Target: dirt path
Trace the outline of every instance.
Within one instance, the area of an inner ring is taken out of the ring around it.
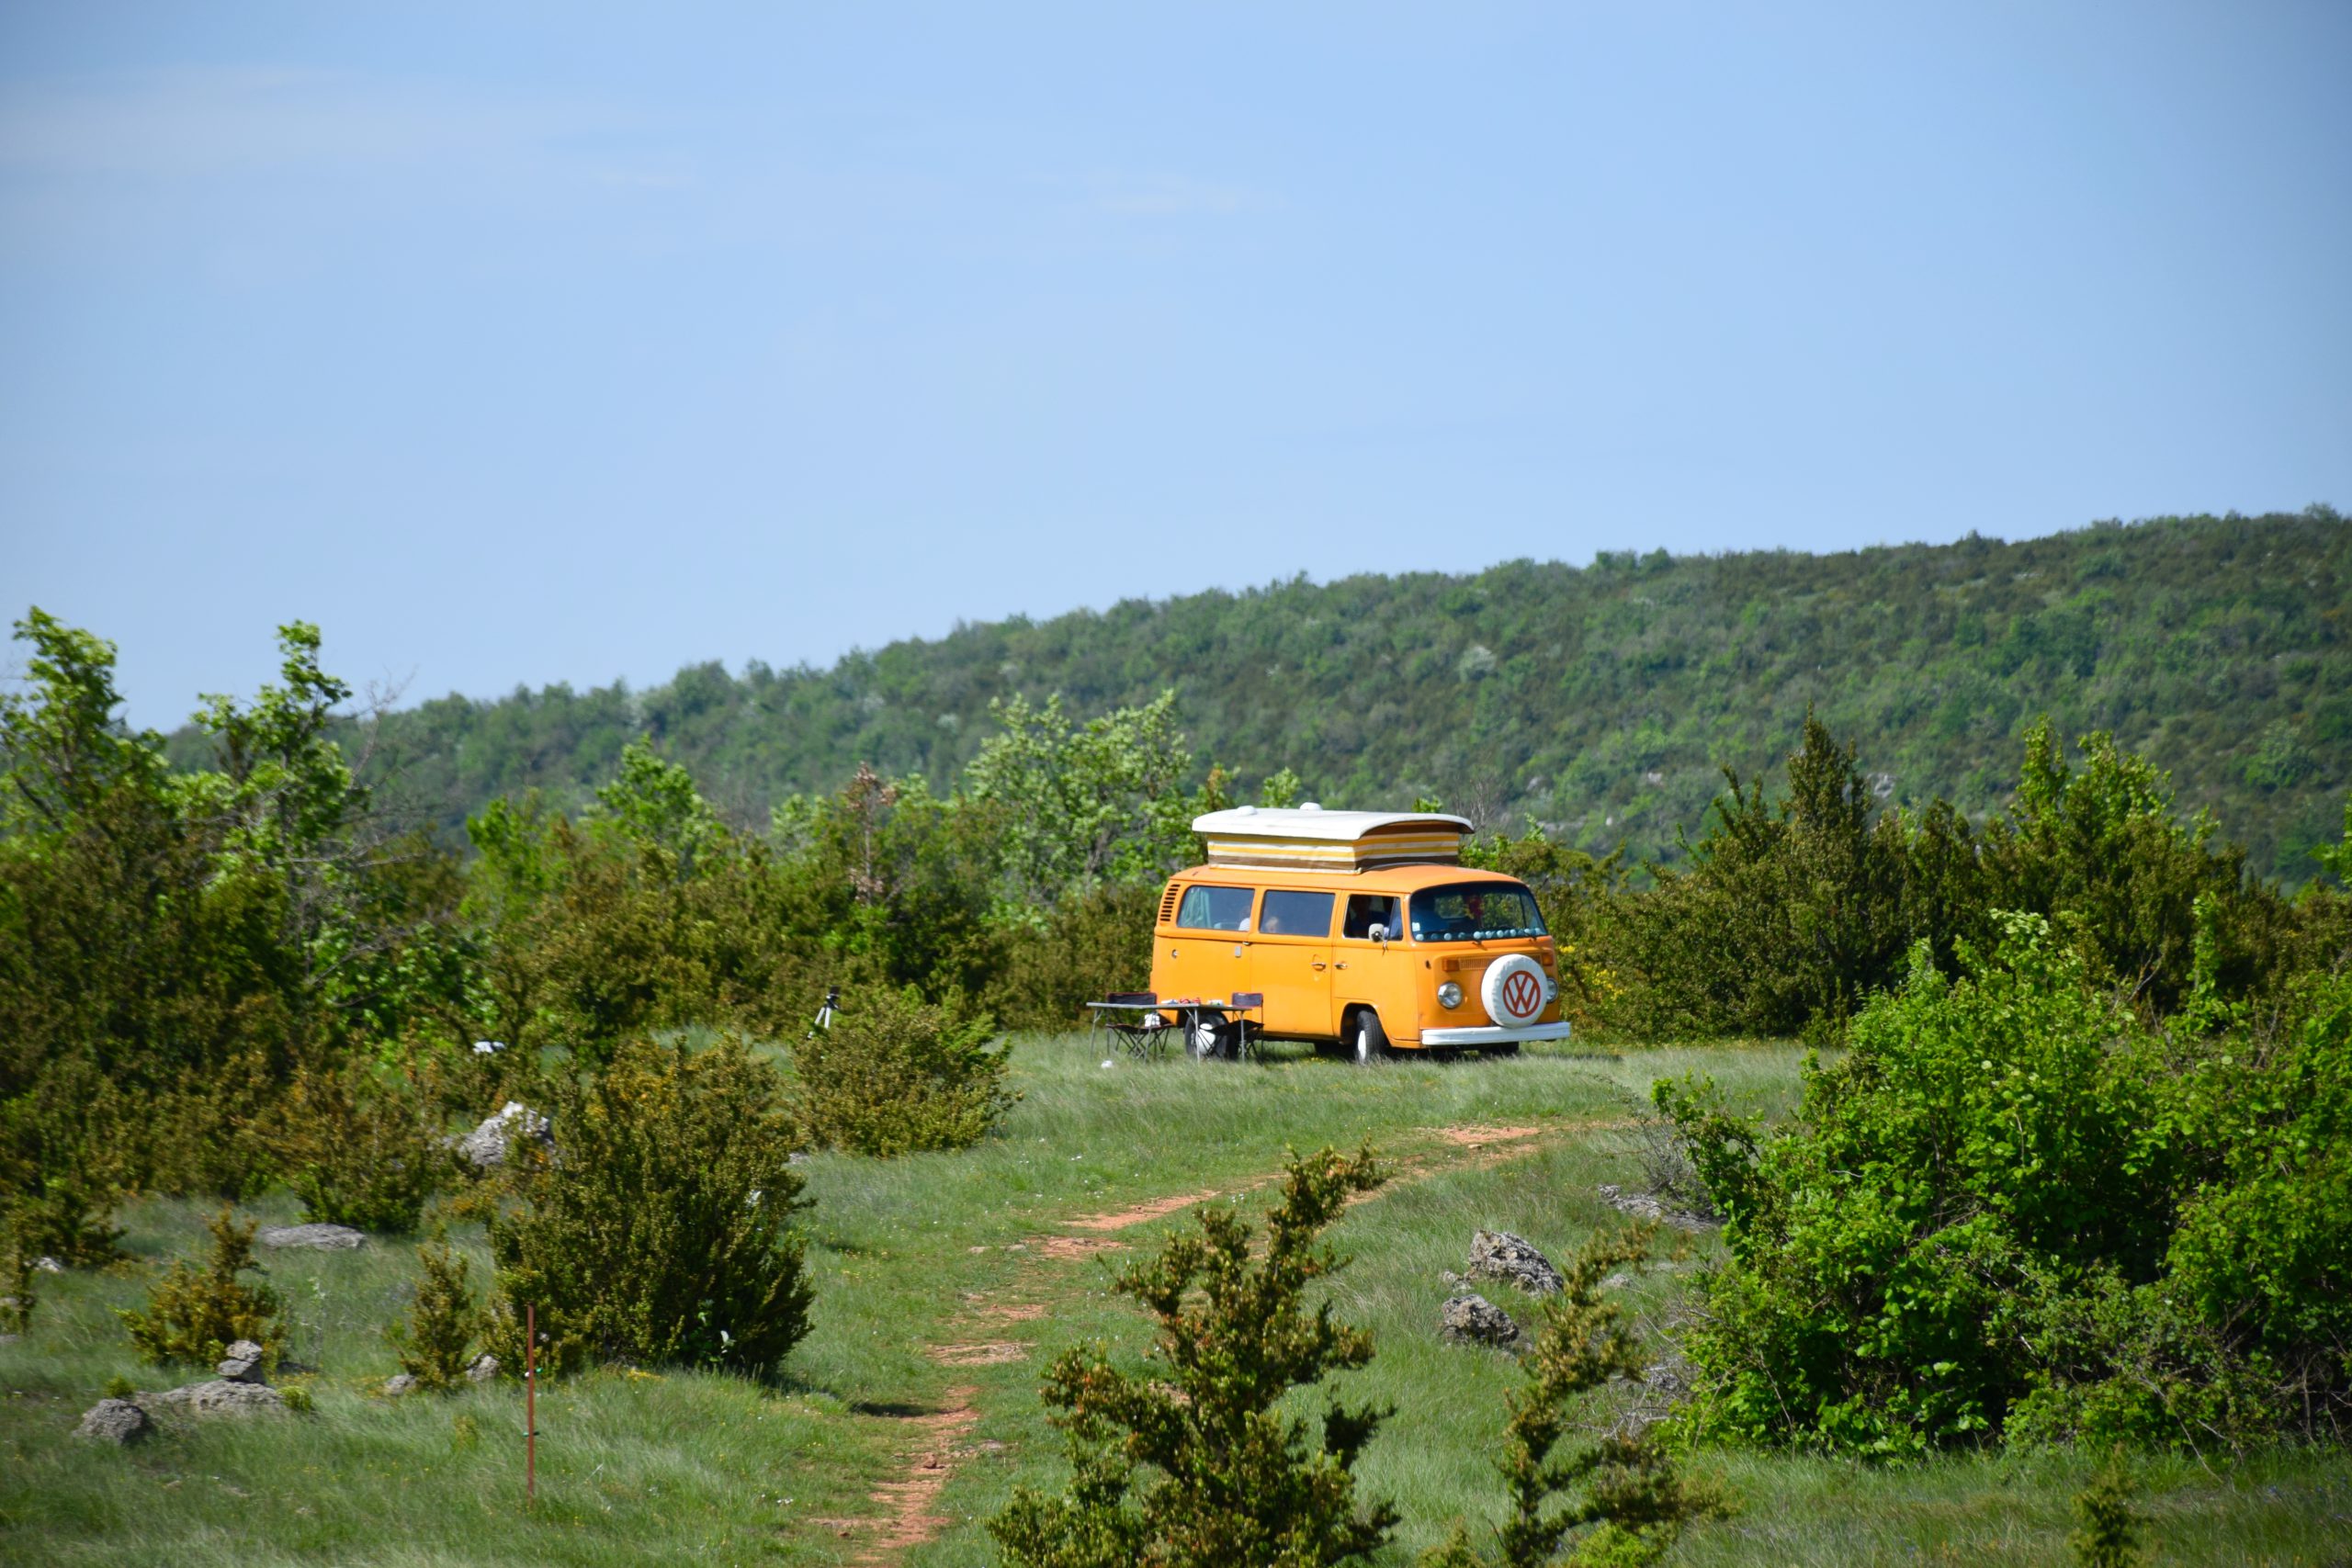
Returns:
[[[999,1291],[966,1293],[960,1311],[942,1326],[955,1338],[925,1351],[935,1363],[955,1368],[999,1365],[1028,1359],[1033,1342],[1000,1337],[1006,1325],[1041,1321],[1051,1310],[1046,1303],[1025,1298],[1044,1288],[1044,1262],[1072,1263],[1126,1248],[1117,1233],[1223,1198],[1236,1197],[1282,1180],[1279,1169],[1212,1189],[1161,1198],[1061,1221],[1061,1234],[1044,1235],[1012,1247],[1027,1258],[1015,1280]],[[960,1442],[978,1420],[974,1387],[963,1386],[948,1390],[949,1409],[899,1419],[921,1434],[902,1459],[899,1477],[877,1487],[871,1499],[885,1511],[879,1521],[812,1521],[877,1531],[854,1561],[864,1568],[888,1568],[910,1549],[934,1539],[949,1521],[933,1510],[958,1461],[969,1451]],[[1531,1125],[1459,1124],[1431,1131],[1429,1144],[1389,1163],[1390,1180],[1355,1201],[1372,1201],[1398,1186],[1455,1171],[1482,1168],[1534,1153],[1555,1137],[1633,1124],[1608,1119]]]
[[[876,1528],[876,1534],[854,1561],[863,1568],[879,1568],[897,1562],[906,1551],[934,1539],[950,1520],[932,1510],[963,1453],[960,1441],[978,1420],[978,1411],[969,1403],[977,1390],[967,1385],[947,1390],[948,1409],[897,1419],[912,1431],[914,1447],[901,1455],[899,1478],[882,1483],[872,1495],[886,1510]]]

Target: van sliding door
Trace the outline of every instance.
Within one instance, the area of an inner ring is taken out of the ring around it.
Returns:
[[[1331,937],[1336,897],[1329,891],[1271,889],[1263,893],[1258,931],[1250,947],[1254,988],[1265,994],[1264,1030],[1270,1034],[1306,1038],[1329,1037],[1331,1027]]]

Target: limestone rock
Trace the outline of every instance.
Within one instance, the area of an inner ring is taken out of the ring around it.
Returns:
[[[401,1372],[390,1379],[382,1385],[380,1393],[387,1397],[399,1397],[413,1392],[418,1385],[418,1380],[411,1373]]]
[[[368,1239],[364,1233],[349,1227],[326,1224],[307,1224],[290,1226],[266,1228],[257,1233],[256,1239],[261,1245],[275,1248],[304,1248],[321,1250],[348,1250],[363,1247]]]
[[[245,1416],[260,1415],[284,1415],[285,1406],[279,1392],[264,1384],[220,1379],[160,1393],[141,1394],[140,1399],[147,1404],[165,1404],[182,1407],[198,1416]]]
[[[1442,1309],[1441,1337],[1450,1342],[1516,1349],[1521,1346],[1525,1336],[1511,1316],[1476,1293],[1462,1293],[1448,1299]]]
[[[496,1357],[487,1352],[482,1352],[468,1367],[465,1374],[469,1381],[476,1382],[485,1382],[495,1379],[499,1372],[501,1364]]]
[[[153,1424],[144,1410],[137,1404],[118,1398],[104,1398],[85,1413],[75,1430],[75,1436],[104,1440],[121,1446],[128,1446],[143,1440],[153,1433]]]
[[[1467,1271],[1469,1278],[1507,1281],[1528,1292],[1540,1295],[1558,1292],[1564,1286],[1562,1276],[1542,1252],[1523,1238],[1510,1233],[1480,1228],[1474,1235]]]
[[[31,1266],[35,1271],[52,1274],[61,1274],[66,1271],[66,1266],[56,1257],[49,1255],[41,1255],[34,1259]]]
[[[266,1382],[264,1371],[265,1353],[262,1346],[248,1339],[240,1339],[227,1348],[226,1357],[217,1365],[216,1371],[220,1378],[231,1382],[257,1384]]]
[[[512,1139],[517,1136],[534,1139],[552,1148],[551,1128],[548,1120],[519,1102],[510,1100],[503,1108],[458,1142],[457,1153],[479,1169],[487,1171],[505,1163]]]
[[[1668,1208],[1656,1196],[1626,1192],[1617,1184],[1602,1184],[1596,1190],[1602,1201],[1620,1212],[1634,1218],[1660,1224],[1689,1232],[1700,1232],[1713,1228],[1713,1223],[1684,1211]]]

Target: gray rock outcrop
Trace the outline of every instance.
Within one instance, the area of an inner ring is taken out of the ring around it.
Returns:
[[[384,1396],[396,1398],[413,1393],[418,1385],[418,1381],[414,1375],[407,1372],[402,1372],[394,1375],[384,1383],[379,1391]]]
[[[456,1146],[458,1156],[480,1170],[492,1170],[505,1163],[513,1138],[531,1138],[552,1149],[551,1128],[548,1119],[517,1101],[509,1101],[499,1112],[484,1120],[475,1130],[459,1139]]]
[[[75,1436],[111,1442],[119,1446],[128,1446],[143,1440],[153,1433],[153,1422],[138,1404],[117,1398],[104,1398],[85,1413],[75,1429]]]
[[[1520,1348],[1525,1338],[1521,1327],[1510,1315],[1477,1294],[1464,1292],[1447,1299],[1442,1310],[1440,1335],[1449,1342],[1512,1349]]]
[[[358,1248],[368,1242],[365,1233],[346,1226],[316,1223],[282,1227],[264,1228],[257,1233],[256,1239],[261,1245],[275,1248],[304,1248],[321,1250],[346,1250]]]
[[[258,1384],[266,1382],[264,1370],[265,1355],[263,1347],[248,1339],[240,1339],[228,1347],[225,1358],[215,1367],[219,1377],[231,1382]]]
[[[499,1373],[501,1363],[495,1356],[486,1351],[477,1356],[468,1368],[465,1374],[469,1381],[479,1383],[494,1380]]]
[[[1617,1184],[1602,1184],[1596,1190],[1601,1201],[1619,1212],[1634,1218],[1660,1224],[1689,1232],[1702,1232],[1714,1228],[1713,1223],[1681,1210],[1669,1208],[1657,1198],[1649,1194],[1627,1193]]]
[[[1468,1278],[1507,1281],[1528,1292],[1540,1295],[1558,1292],[1564,1286],[1562,1276],[1544,1254],[1523,1238],[1510,1233],[1479,1228],[1474,1235],[1467,1271]]]
[[[261,1383],[219,1379],[164,1392],[139,1395],[142,1404],[176,1406],[200,1417],[285,1415],[284,1401],[277,1390]]]

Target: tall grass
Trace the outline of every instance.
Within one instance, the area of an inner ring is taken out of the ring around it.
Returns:
[[[161,1387],[169,1376],[139,1366],[109,1308],[140,1301],[157,1261],[198,1246],[205,1206],[148,1201],[125,1214],[134,1262],[103,1275],[47,1276],[31,1334],[0,1353],[0,1560],[82,1563],[441,1563],[846,1562],[866,1549],[866,1530],[817,1522],[873,1517],[869,1495],[922,1440],[899,1416],[965,1399],[979,1413],[937,1506],[947,1527],[908,1562],[964,1565],[991,1561],[980,1523],[1020,1481],[1057,1484],[1060,1450],[1035,1394],[1038,1371],[1065,1344],[1095,1337],[1138,1353],[1148,1337],[1141,1314],[1106,1290],[1116,1255],[1047,1257],[1044,1238],[1080,1236],[1143,1248],[1186,1221],[1181,1213],[1114,1233],[1076,1232],[1063,1221],[1210,1189],[1264,1202],[1285,1146],[1374,1143],[1403,1174],[1335,1226],[1332,1239],[1358,1260],[1336,1283],[1342,1314],[1373,1329],[1379,1354],[1352,1387],[1398,1406],[1362,1461],[1365,1487],[1396,1499],[1408,1520],[1383,1563],[1405,1565],[1454,1517],[1498,1517],[1501,1489],[1490,1468],[1513,1363],[1435,1339],[1444,1269],[1460,1269],[1476,1225],[1517,1230],[1556,1256],[1617,1219],[1591,1190],[1641,1175],[1629,1120],[1654,1077],[1705,1069],[1751,1110],[1791,1104],[1799,1053],[1782,1045],[1537,1055],[1509,1062],[1419,1062],[1365,1070],[1284,1049],[1244,1066],[1130,1062],[1082,1035],[1021,1040],[1013,1055],[1017,1104],[999,1134],[969,1151],[876,1161],[824,1154],[808,1163],[815,1323],[775,1388],[702,1373],[598,1373],[542,1390],[539,1507],[521,1506],[521,1395],[512,1383],[390,1403],[371,1392],[397,1368],[379,1329],[405,1310],[418,1270],[412,1247],[394,1240],[349,1254],[263,1253],[289,1304],[318,1414],[277,1422],[174,1427],[140,1450],[96,1449],[67,1435],[110,1376]],[[2096,1466],[2071,1459],[1962,1458],[1891,1472],[1804,1459],[1702,1453],[1690,1463],[1724,1483],[1739,1511],[1687,1537],[1671,1561],[1695,1563],[2062,1562],[2071,1497]],[[2352,1468],[2341,1455],[2287,1453],[2214,1472],[2170,1462],[2146,1466],[2144,1506],[2168,1562],[2329,1562],[2352,1509]],[[1554,1129],[1516,1158],[1466,1153],[1433,1134],[1464,1123]],[[1669,1315],[1683,1272],[1658,1268],[1624,1292],[1653,1323]],[[1018,1342],[1025,1359],[944,1366],[929,1353],[942,1345]],[[244,1211],[273,1224],[292,1218],[292,1203],[277,1198]],[[478,1232],[453,1238],[487,1271]],[[1488,1295],[1513,1311],[1524,1302],[1498,1286]]]

